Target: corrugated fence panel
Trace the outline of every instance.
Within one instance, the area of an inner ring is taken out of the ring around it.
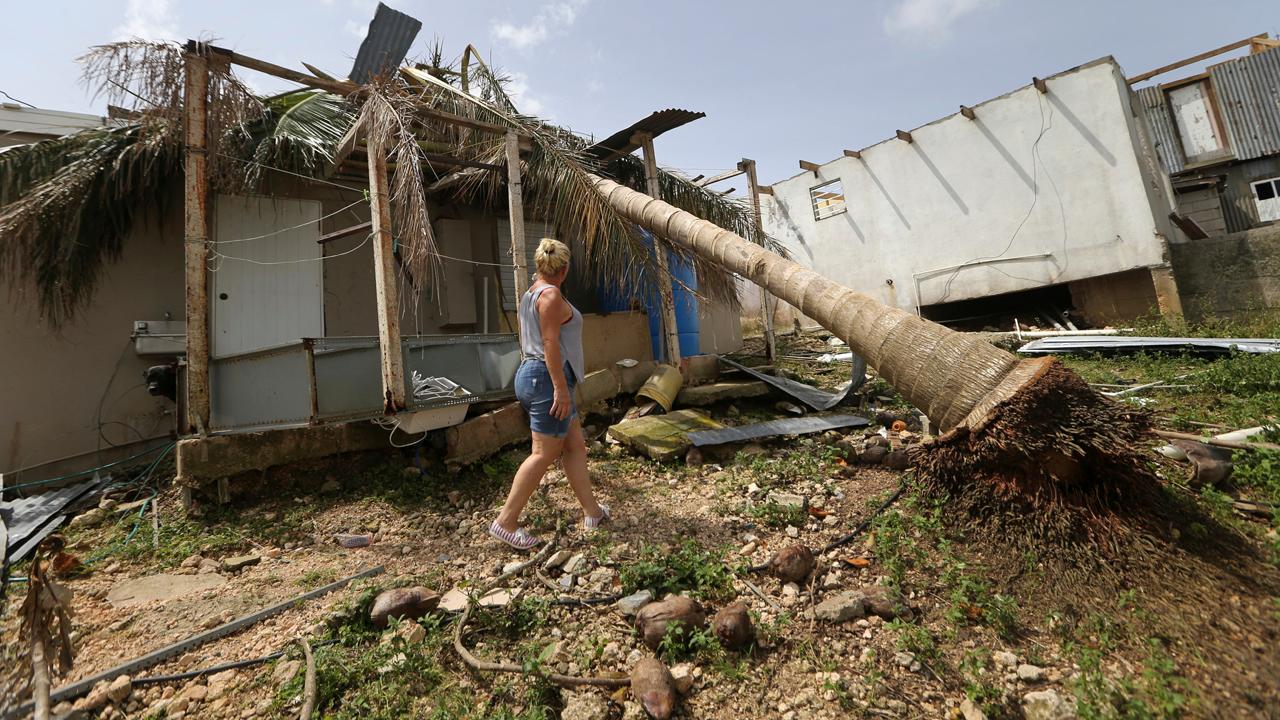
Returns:
[[[1280,51],[1270,50],[1221,64],[1209,70],[1236,157],[1242,160],[1280,153]]]
[[[1152,130],[1155,150],[1165,165],[1168,172],[1172,174],[1182,171],[1185,167],[1185,163],[1175,124],[1168,107],[1164,93],[1159,86],[1149,86],[1136,91],[1142,109]]]

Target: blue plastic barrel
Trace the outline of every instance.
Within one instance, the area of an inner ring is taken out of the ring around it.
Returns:
[[[678,283],[673,283],[673,296],[676,314],[681,357],[700,354],[700,336],[698,300],[694,293],[697,289],[697,276],[692,262],[682,260],[668,252],[669,270]],[[661,332],[661,303],[659,294],[655,291],[646,295],[642,300],[648,318],[652,350],[655,358],[660,358],[662,345]],[[606,312],[622,312],[630,309],[630,300],[617,287],[601,287],[599,293],[601,305]],[[652,235],[646,231],[640,230],[644,241],[649,248],[653,247]]]

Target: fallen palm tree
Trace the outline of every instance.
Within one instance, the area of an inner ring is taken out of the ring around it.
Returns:
[[[610,180],[593,175],[596,189],[622,215],[670,242],[760,285],[777,297],[792,304],[844,340],[904,396],[945,432],[925,448],[919,462],[929,480],[961,496],[980,482],[1001,498],[1022,500],[1038,507],[1067,504],[1096,512],[1121,507],[1124,499],[1147,493],[1156,483],[1138,455],[1138,445],[1148,429],[1145,417],[1093,392],[1085,382],[1052,358],[1019,359],[989,343],[882,304],[688,212]]]

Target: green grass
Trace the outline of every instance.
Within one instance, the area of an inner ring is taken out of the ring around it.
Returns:
[[[652,544],[642,547],[637,559],[619,568],[623,594],[630,594],[642,589],[651,589],[658,599],[669,593],[687,593],[693,597],[712,600],[729,600],[736,595],[732,582],[733,573],[724,563],[726,549],[706,550],[690,538],[669,550]]]

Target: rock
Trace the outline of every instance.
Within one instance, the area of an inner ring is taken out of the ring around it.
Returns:
[[[1074,703],[1062,697],[1055,690],[1049,689],[1027,693],[1023,696],[1022,709],[1026,720],[1074,720],[1076,716]]]
[[[563,564],[562,569],[563,572],[573,575],[581,574],[586,569],[587,561],[584,554],[579,553],[572,556]]]
[[[642,608],[652,602],[653,596],[649,590],[641,590],[633,594],[620,599],[617,603],[618,610],[625,616],[630,617],[636,615]]]
[[[340,484],[335,478],[329,478],[319,486],[319,492],[324,495],[328,495],[337,494],[342,489]]]
[[[206,685],[200,684],[192,684],[184,688],[180,694],[179,697],[187,700],[192,703],[202,701],[208,696],[208,689]]]
[[[768,502],[784,507],[804,507],[806,503],[806,496],[791,493],[775,492],[768,493],[767,498]]]
[[[681,663],[670,668],[670,675],[673,681],[676,691],[681,695],[687,694],[692,688],[694,683],[693,666],[688,663]]]
[[[370,617],[374,625],[381,628],[387,626],[389,618],[395,617],[413,620],[420,618],[440,606],[442,599],[439,594],[424,587],[399,588],[383,591],[375,599],[370,611]]]
[[[673,595],[660,602],[651,603],[643,607],[636,615],[636,625],[646,646],[653,650],[657,649],[667,632],[668,626],[677,622],[683,631],[700,629],[706,625],[705,613],[697,601],[686,597]]]
[[[799,596],[800,592],[800,589],[797,583],[789,582],[783,585],[782,591],[783,597],[795,598]]]
[[[559,578],[557,582],[560,587],[566,590],[570,590],[575,586],[576,578],[574,575],[566,573]]]
[[[410,621],[401,624],[397,627],[396,631],[387,635],[383,639],[384,643],[390,642],[398,638],[403,640],[408,643],[415,644],[425,641],[427,635],[424,627],[415,621]]]
[[[628,701],[623,704],[623,709],[622,720],[646,720],[648,716],[640,704],[635,702]]]
[[[907,604],[903,595],[897,590],[888,586],[876,585],[862,588],[861,591],[866,599],[866,612],[886,620],[890,620],[900,618],[910,620],[913,616],[913,612]]]
[[[739,554],[743,556],[748,556],[754,553],[758,546],[756,542],[752,541],[747,543],[739,549]]]
[[[240,556],[236,556],[223,559],[221,563],[222,570],[229,572],[235,572],[250,566],[256,565],[261,562],[261,556],[255,553]]]
[[[609,704],[602,696],[591,692],[573,693],[562,691],[562,697],[564,708],[560,716],[562,720],[608,720],[609,714]]]
[[[819,620],[832,623],[839,623],[854,619],[862,618],[866,613],[866,596],[860,591],[846,591],[828,598],[814,608],[814,615]]]
[[[692,467],[698,467],[703,465],[705,461],[702,451],[696,447],[690,447],[685,456],[685,465]]]
[[[520,595],[520,588],[513,589],[497,588],[487,593],[479,599],[478,603],[482,607],[490,608],[497,607],[505,607]]]
[[[167,600],[202,591],[210,590],[226,583],[226,577],[212,573],[207,573],[200,575],[159,574],[118,582],[112,586],[106,597],[107,601],[114,607],[128,607],[141,605],[156,601]]]
[[[198,554],[193,554],[183,560],[180,566],[183,568],[194,568],[198,567],[204,558]]]
[[[1017,655],[1008,651],[997,651],[992,653],[992,657],[997,665],[1015,669],[1019,663]]]
[[[712,630],[723,646],[728,649],[735,650],[747,647],[755,638],[755,630],[745,604],[741,602],[736,602],[717,611],[712,621]]]
[[[97,710],[105,706],[109,701],[109,696],[108,691],[110,686],[108,682],[104,681],[96,684],[84,698],[74,704],[75,709],[91,711]]]
[[[895,653],[894,658],[895,662],[900,666],[905,667],[909,667],[915,662],[915,658],[914,654],[909,652],[900,651]]]
[[[815,560],[811,551],[803,545],[793,545],[777,553],[768,563],[769,570],[776,577],[784,582],[801,582],[808,576],[815,566]]]
[[[1019,665],[1016,670],[1017,677],[1024,682],[1038,682],[1044,678],[1044,669],[1034,665],[1024,663]]]
[[[961,714],[965,720],[987,720],[985,713],[973,703],[971,699],[966,698],[960,704],[959,709]]]
[[[524,563],[521,561],[512,561],[502,566],[500,575],[505,575],[519,569]]]
[[[546,559],[543,565],[543,570],[553,570],[562,567],[574,554],[568,550],[558,550]]]
[[[657,720],[669,720],[676,704],[676,686],[672,674],[663,663],[652,657],[647,657],[640,660],[631,673],[631,693],[651,717]]]
[[[859,458],[860,463],[870,465],[880,464],[885,458],[888,453],[888,448],[881,445],[869,445],[860,453]]]
[[[93,527],[102,523],[107,518],[107,510],[100,508],[93,508],[73,518],[70,523],[70,527]]]
[[[795,526],[788,525],[785,530],[786,535],[791,538],[798,538],[799,534],[799,528]]]
[[[275,685],[282,685],[290,681],[295,676],[302,666],[301,660],[282,660],[276,666],[272,674]]]
[[[120,675],[119,678],[113,679],[106,689],[106,697],[112,702],[118,705],[133,692],[133,679],[126,675]]]

